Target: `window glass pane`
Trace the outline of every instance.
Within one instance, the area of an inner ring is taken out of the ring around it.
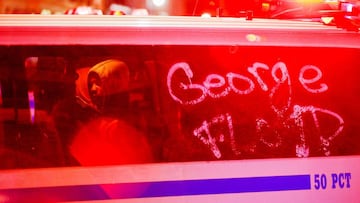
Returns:
[[[181,162],[220,160],[331,156],[360,154],[358,133],[360,116],[359,93],[357,82],[360,53],[358,49],[340,48],[286,47],[230,46],[128,46],[0,46],[0,116],[0,165],[2,169],[48,167],[111,165],[140,163]]]

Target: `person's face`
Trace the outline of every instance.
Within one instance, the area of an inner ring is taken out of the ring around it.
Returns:
[[[90,96],[93,101],[96,105],[99,105],[100,99],[103,95],[103,91],[101,82],[100,78],[93,76],[92,76],[88,78],[88,84]]]

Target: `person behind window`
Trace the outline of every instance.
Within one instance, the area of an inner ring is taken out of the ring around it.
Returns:
[[[103,115],[114,117],[123,117],[128,109],[129,101],[129,89],[130,75],[128,66],[124,62],[116,60],[107,60],[97,64],[90,69],[88,75],[87,82],[88,80],[88,88],[91,100],[96,106]]]
[[[53,106],[51,114],[55,128],[61,139],[65,162],[66,165],[80,165],[77,161],[71,154],[69,148],[73,140],[76,133],[82,126],[96,118],[98,118],[99,114],[100,114],[95,104],[91,101],[88,89],[87,79],[88,73],[91,67],[83,67],[76,70],[75,91],[75,97],[71,96],[63,99],[59,101]]]
[[[111,59],[98,63],[89,70],[87,80],[88,88],[91,101],[100,112],[99,118],[92,120],[82,127],[76,135],[70,146],[71,153],[81,165],[104,165],[121,164],[146,163],[152,161],[152,152],[144,134],[129,123],[129,90],[130,75],[128,66],[122,61]]]

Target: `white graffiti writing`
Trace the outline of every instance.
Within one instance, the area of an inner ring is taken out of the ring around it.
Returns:
[[[336,113],[329,110],[319,108],[311,106],[307,106],[303,107],[298,105],[294,105],[293,112],[291,116],[291,118],[295,120],[295,124],[302,130],[300,134],[300,142],[299,146],[296,147],[300,149],[302,145],[302,148],[306,148],[306,137],[303,128],[304,130],[304,121],[303,123],[302,115],[306,113],[310,113],[312,117],[317,130],[320,134],[319,136],[322,149],[325,155],[329,156],[330,155],[330,151],[329,146],[330,146],[330,142],[342,132],[344,125],[344,121],[341,116]],[[334,133],[327,137],[320,132],[320,124],[318,117],[318,113],[322,113],[334,118],[337,119],[338,123],[338,127],[335,131]],[[297,156],[300,157],[307,157],[309,153],[305,154],[301,152],[305,150],[299,150],[301,151],[297,151]]]
[[[319,93],[324,92],[328,90],[328,86],[326,84],[322,83],[320,85],[321,87],[317,89],[313,89],[308,86],[308,85],[316,82],[320,80],[322,76],[322,71],[321,73],[320,69],[315,66],[309,65],[307,65],[303,67],[300,72],[299,79],[300,83],[303,85],[306,90],[312,93]],[[312,71],[312,70],[316,72],[317,75],[314,78],[306,79],[304,75],[306,73],[304,72]]]
[[[209,74],[206,78],[203,84],[195,84],[191,82],[194,74],[189,64],[185,62],[180,62],[171,66],[167,76],[167,84],[169,93],[173,99],[183,105],[193,105],[198,104],[205,100],[207,96],[214,98],[219,98],[227,96],[231,92],[241,95],[246,95],[252,93],[255,88],[255,84],[252,79],[242,74],[230,72],[226,74],[226,79],[222,76],[218,74]],[[311,65],[306,65],[300,70],[299,77],[299,81],[306,90],[312,93],[320,93],[325,91],[328,89],[327,85],[322,83],[319,88],[309,88],[310,85],[320,80],[322,76],[322,72],[318,67]],[[279,86],[285,82],[290,86],[291,82],[289,74],[285,63],[281,62],[278,62],[271,68],[271,75],[273,79],[277,84],[271,91],[270,96],[272,96]],[[248,72],[252,74],[260,87],[264,91],[268,91],[268,86],[258,73],[258,69],[262,69],[268,71],[270,68],[265,64],[257,62],[253,64],[253,66],[248,68]],[[196,92],[196,97],[190,99],[187,97],[183,98],[179,95],[177,95],[175,89],[179,89],[178,88],[182,90]],[[186,77],[186,81],[178,81],[174,80],[176,72],[182,72]],[[316,71],[317,75],[313,78],[305,78],[305,72],[311,71]],[[220,93],[214,93],[212,89],[224,88]],[[281,72],[281,77],[277,77],[277,72]],[[291,96],[289,98],[288,104],[290,102]],[[243,85],[239,85],[240,82]]]
[[[217,143],[221,143],[224,142],[225,138],[225,133],[222,133],[216,137],[212,135],[210,128],[215,125],[219,125],[223,124],[224,127],[224,124],[226,129],[223,130],[228,132],[230,139],[231,147],[233,151],[235,154],[239,154],[239,151],[237,149],[235,140],[234,135],[233,124],[232,119],[230,115],[226,113],[227,114],[217,116],[213,118],[209,121],[203,121],[202,125],[198,128],[193,131],[194,136],[195,136],[201,140],[204,144],[208,146],[213,153],[216,158],[221,158],[221,152],[217,144]]]
[[[255,120],[257,142],[269,148],[275,149],[285,145],[286,141],[281,133],[286,129],[296,133],[291,134],[292,138],[296,140],[294,152],[297,157],[308,157],[311,151],[308,139],[312,136],[318,136],[321,150],[324,155],[329,156],[331,152],[330,149],[331,142],[343,131],[344,125],[344,119],[338,114],[329,110],[311,105],[307,106],[292,104],[292,81],[287,67],[284,62],[277,62],[271,68],[266,64],[258,62],[253,63],[252,66],[247,68],[247,72],[253,77],[253,79],[240,73],[228,72],[225,77],[219,74],[211,74],[207,75],[203,83],[193,83],[194,74],[188,63],[184,62],[173,64],[168,72],[167,83],[169,94],[174,100],[182,105],[194,105],[199,104],[209,97],[215,99],[219,99],[227,96],[232,92],[238,95],[247,95],[252,93],[258,84],[261,91],[268,92],[268,96],[270,100],[270,108],[276,115],[276,120],[281,123],[280,130],[278,125],[275,126],[264,117],[260,117]],[[198,127],[193,131],[193,135],[201,140],[211,151],[216,158],[220,159],[222,154],[218,144],[223,143],[228,139],[233,153],[238,156],[242,153],[239,146],[242,144],[236,142],[233,124],[233,119],[230,113],[224,113],[216,116],[209,120],[203,121],[200,127]],[[328,85],[321,82],[322,76],[322,72],[317,66],[311,65],[305,65],[300,70],[298,76],[298,81],[303,88],[308,92],[314,94],[322,93],[328,91]],[[322,133],[320,129],[322,124],[319,120],[319,114],[323,114],[326,119],[336,121],[337,125],[331,133]],[[305,122],[312,122],[316,129],[316,133],[311,132],[311,135],[307,135]],[[266,80],[265,73],[270,73],[271,83]],[[312,121],[304,119],[304,115],[311,115]],[[221,129],[221,134],[218,129],[213,132],[213,127],[217,127]],[[256,149],[256,143],[251,149]],[[286,94],[284,98],[284,91]]]
[[[256,122],[256,131],[259,136],[260,134],[260,139],[259,137],[260,142],[261,142],[267,146],[272,148],[276,148],[280,146],[282,143],[282,139],[279,133],[276,130],[274,133],[276,137],[273,141],[268,140],[267,137],[267,133],[263,133],[266,132],[268,130],[272,130],[271,127],[266,120],[262,119],[257,119]]]
[[[327,119],[335,118],[338,122],[337,127],[330,136],[325,136],[320,133],[319,140],[324,155],[329,156],[330,154],[330,149],[331,141],[342,132],[344,125],[344,120],[337,114],[331,111],[311,106],[304,106],[294,105],[293,111],[290,117],[285,120],[285,122],[295,124],[295,126],[300,133],[298,135],[294,134],[293,140],[297,138],[295,136],[299,136],[299,140],[295,147],[295,155],[298,157],[308,157],[310,153],[310,149],[304,129],[304,123],[303,116],[305,113],[309,113],[313,116],[313,121],[318,131],[320,132],[320,123],[318,119],[318,114],[321,113],[327,115]],[[193,131],[193,135],[201,140],[212,152],[216,158],[220,159],[222,155],[217,143],[223,143],[228,135],[233,153],[236,155],[240,155],[241,153],[239,145],[242,143],[237,144],[235,140],[232,116],[228,113],[216,116],[209,121],[203,121],[202,125]],[[284,143],[283,139],[280,133],[274,128],[264,119],[256,119],[256,131],[259,136],[259,142],[270,148],[276,148],[281,147]],[[222,124],[227,128],[222,128],[223,132],[216,136],[211,133],[211,127],[217,124]],[[289,128],[294,125],[288,125],[284,125],[285,128]],[[273,135],[275,136],[268,140],[269,134]],[[254,148],[256,148],[255,144]]]

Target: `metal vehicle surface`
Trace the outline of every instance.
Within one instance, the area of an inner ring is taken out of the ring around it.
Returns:
[[[267,19],[178,17],[152,16],[75,16],[5,15],[0,17],[0,156],[0,202],[73,202],[77,201],[174,202],[237,202],[241,201],[262,202],[301,202],[316,201],[323,202],[356,201],[360,185],[360,101],[358,79],[360,63],[360,33],[333,26],[326,26],[318,22],[310,22]],[[99,72],[94,82],[90,76],[100,68],[110,66],[105,64],[115,64],[112,68],[123,68],[117,72]],[[95,94],[98,87],[109,87],[101,97]]]

